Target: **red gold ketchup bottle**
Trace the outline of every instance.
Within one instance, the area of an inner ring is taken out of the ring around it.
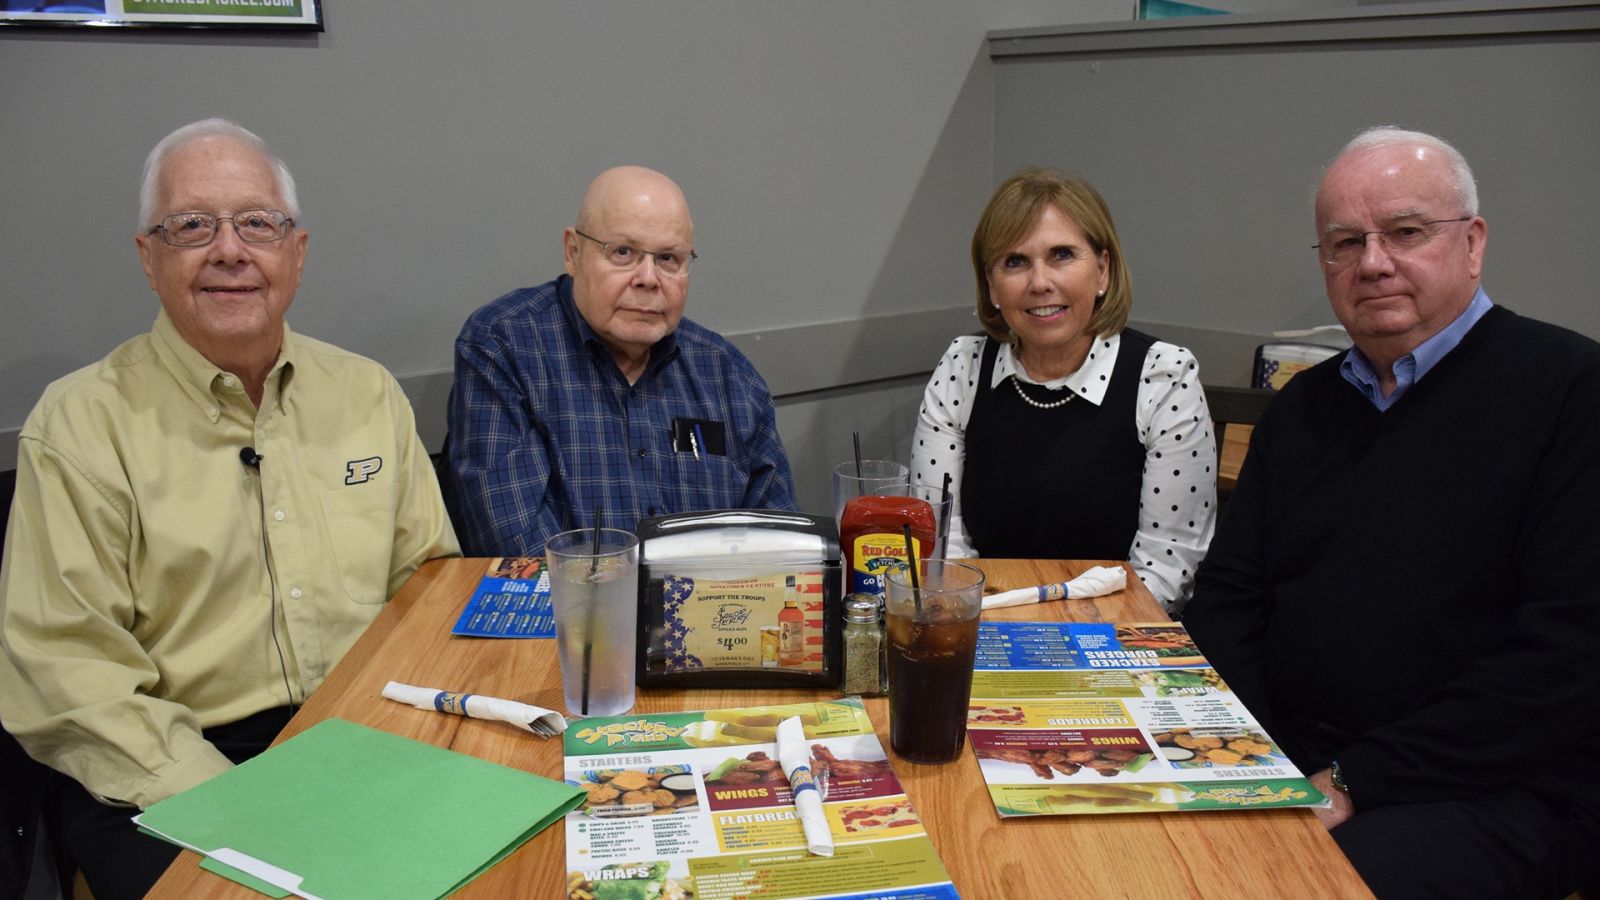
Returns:
[[[870,593],[883,597],[887,573],[906,564],[907,558],[903,526],[910,525],[913,550],[920,559],[930,558],[935,540],[935,524],[933,510],[928,502],[914,497],[869,495],[853,498],[847,502],[840,520],[840,541],[845,560],[845,594]]]

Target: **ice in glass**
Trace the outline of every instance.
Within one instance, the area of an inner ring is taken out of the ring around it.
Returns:
[[[546,549],[565,706],[569,714],[580,716],[606,716],[626,713],[633,707],[635,696],[638,540],[632,533],[615,529],[601,529],[600,553],[594,553],[594,529],[561,533],[547,542]]]
[[[896,755],[911,762],[936,763],[952,761],[960,755],[964,741],[984,581],[983,573],[970,565],[934,559],[921,562],[920,590],[914,590],[907,569],[893,573],[888,577],[886,634],[889,676],[891,747]]]

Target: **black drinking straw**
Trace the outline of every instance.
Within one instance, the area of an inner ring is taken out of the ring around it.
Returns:
[[[941,504],[945,512],[940,523],[939,545],[946,559],[949,557],[948,550],[948,534],[951,516],[953,512],[953,505],[950,492],[951,475],[947,470],[944,474],[941,496]]]
[[[855,468],[858,480],[864,479],[862,463],[862,455],[859,431],[853,432]]]
[[[603,511],[603,505],[596,508],[589,575],[589,598],[582,663],[582,690],[579,714],[588,715],[591,674],[591,665],[594,637],[596,594],[595,576],[597,572],[601,541],[601,522]]]
[[[909,565],[909,571],[915,608],[919,615],[922,609],[920,593],[920,582],[918,574],[919,562],[913,547],[913,541],[909,524],[903,524],[902,528]]]

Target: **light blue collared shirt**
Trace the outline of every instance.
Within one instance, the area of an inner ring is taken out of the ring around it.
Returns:
[[[1419,380],[1460,343],[1467,333],[1494,305],[1481,286],[1464,312],[1446,327],[1394,363],[1395,388],[1386,398],[1382,393],[1377,372],[1366,356],[1353,346],[1339,366],[1342,377],[1354,386],[1381,411],[1385,411],[1401,398],[1415,382]]]

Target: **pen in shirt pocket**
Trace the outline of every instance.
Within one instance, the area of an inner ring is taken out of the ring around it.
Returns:
[[[714,457],[723,455],[726,451],[726,432],[724,423],[713,420],[700,420],[687,417],[673,417],[671,424],[671,447],[676,453],[691,454],[695,462],[707,463]]]

